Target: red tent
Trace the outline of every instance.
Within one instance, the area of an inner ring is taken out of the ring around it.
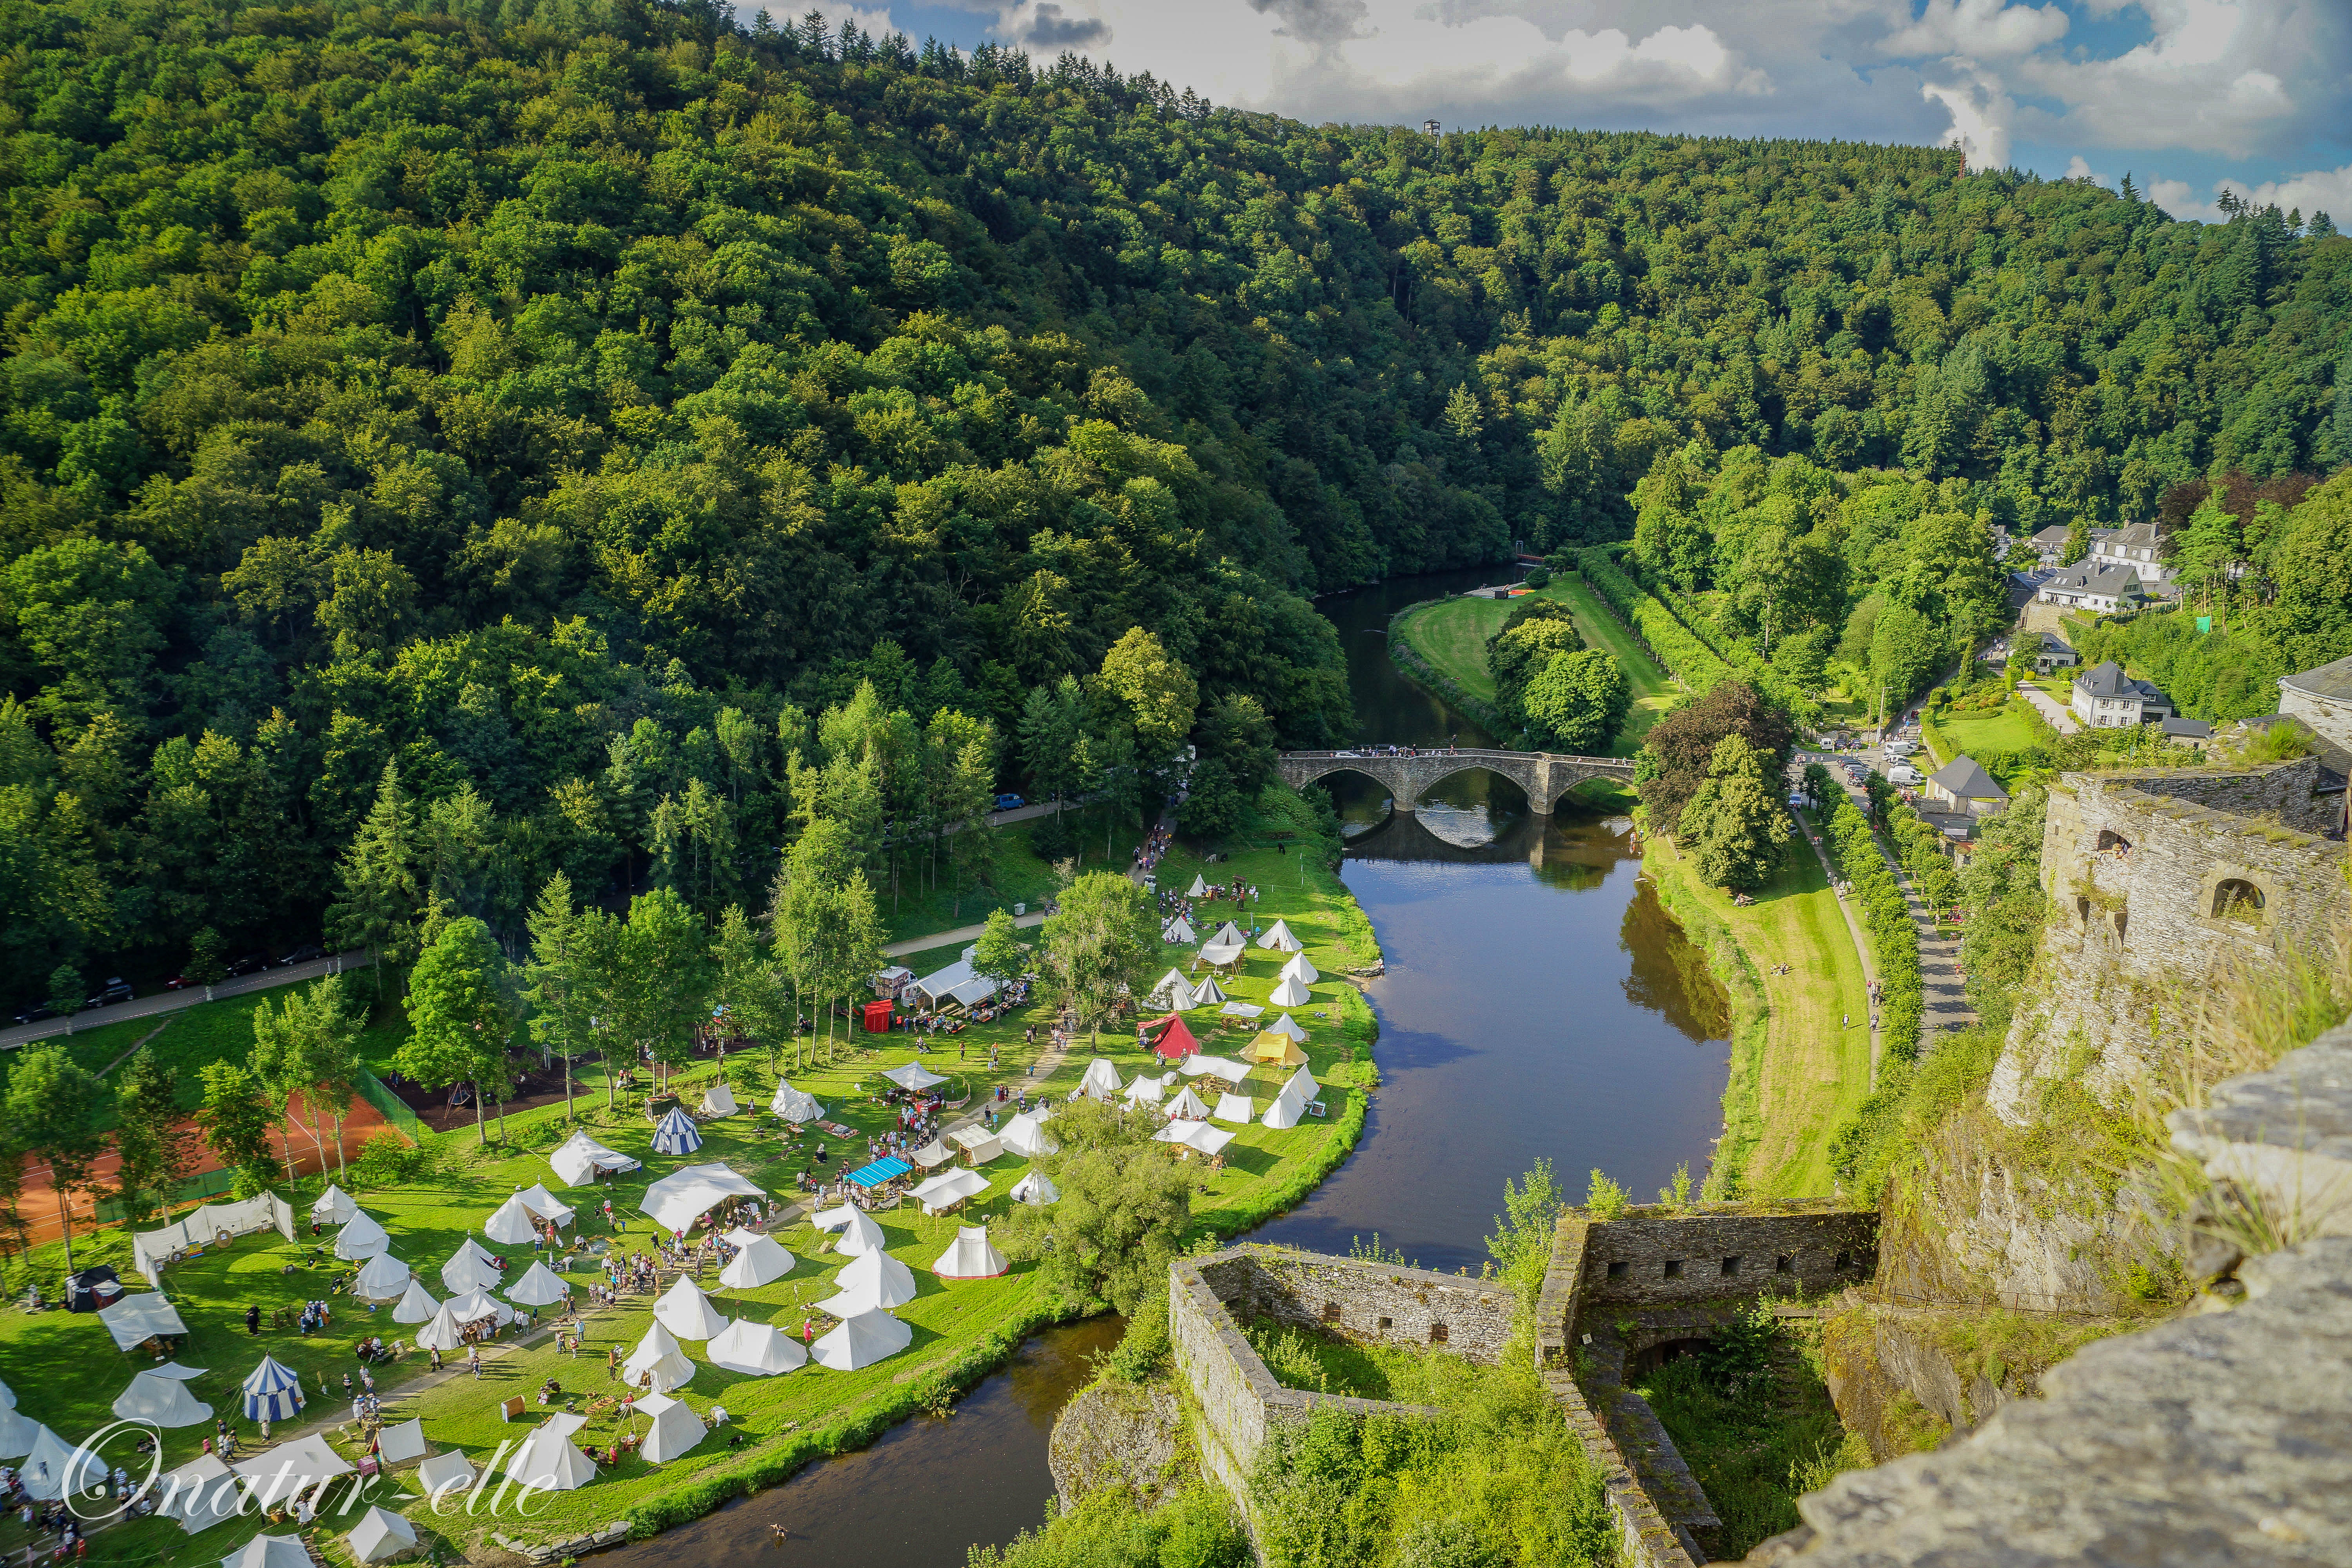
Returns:
[[[1200,1046],[1181,1017],[1171,1015],[1161,1020],[1155,1020],[1154,1025],[1165,1025],[1153,1048],[1162,1058],[1172,1061],[1200,1052]]]

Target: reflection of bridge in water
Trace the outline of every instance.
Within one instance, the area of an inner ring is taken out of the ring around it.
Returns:
[[[1399,810],[1376,827],[1349,838],[1344,845],[1347,854],[1367,858],[1450,864],[1525,864],[1543,871],[1549,858],[1556,859],[1563,846],[1552,841],[1552,817],[1529,814],[1517,816],[1495,839],[1477,845],[1460,845],[1432,831],[1416,814]],[[1588,848],[1578,848],[1559,868],[1591,863],[1596,869],[1609,862]]]
[[[1630,759],[1485,749],[1460,750],[1417,748],[1401,752],[1355,751],[1292,752],[1280,755],[1277,767],[1284,782],[1295,788],[1338,773],[1356,773],[1386,788],[1398,814],[1412,815],[1423,795],[1444,780],[1466,772],[1484,771],[1510,781],[1524,792],[1534,815],[1548,819],[1563,795],[1590,779],[1606,777],[1632,784],[1635,763]]]

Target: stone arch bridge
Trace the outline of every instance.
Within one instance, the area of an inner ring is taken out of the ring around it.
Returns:
[[[1406,748],[1374,749],[1283,752],[1277,761],[1280,778],[1294,788],[1336,773],[1349,772],[1364,775],[1388,789],[1395,812],[1411,814],[1425,791],[1455,773],[1483,770],[1509,780],[1525,793],[1534,814],[1550,816],[1559,798],[1584,781],[1603,776],[1631,785],[1635,766],[1632,759],[1485,749]]]

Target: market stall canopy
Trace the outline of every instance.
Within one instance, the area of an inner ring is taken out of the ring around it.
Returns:
[[[1295,954],[1279,973],[1278,978],[1296,978],[1303,984],[1311,985],[1322,976],[1303,952]]]
[[[951,1001],[969,1006],[986,1002],[999,988],[995,980],[977,973],[971,959],[966,958],[913,983],[913,990],[930,999],[935,1006]]]
[[[1000,1133],[1004,1149],[1028,1159],[1058,1152],[1060,1144],[1044,1132],[1045,1113],[1042,1109],[1016,1116],[1005,1123]]]
[[[1123,1091],[1122,1097],[1131,1104],[1156,1105],[1164,1098],[1165,1089],[1156,1076],[1139,1073],[1135,1079]]]
[[[1162,1114],[1169,1120],[1188,1119],[1195,1120],[1205,1119],[1210,1115],[1210,1108],[1188,1085],[1166,1107]]]
[[[953,1159],[954,1153],[940,1139],[935,1138],[920,1149],[914,1152],[910,1157],[915,1165],[929,1170]]]
[[[206,1452],[159,1478],[154,1488],[158,1513],[177,1522],[185,1533],[194,1534],[237,1516],[242,1490],[240,1479],[222,1458]]]
[[[1175,1060],[1200,1051],[1199,1042],[1181,1018],[1171,1016],[1164,1019],[1156,1020],[1146,1026],[1147,1033],[1157,1030],[1152,1047],[1153,1051],[1165,1059]]]
[[[489,1239],[506,1246],[528,1246],[539,1239],[531,1212],[517,1194],[506,1199],[483,1223],[483,1234]]]
[[[681,1235],[704,1215],[730,1197],[761,1197],[761,1189],[721,1162],[685,1167],[650,1184],[638,1206],[664,1228]]]
[[[1256,945],[1261,949],[1293,953],[1300,952],[1303,945],[1290,931],[1284,920],[1278,918],[1273,925],[1257,937]]]
[[[310,1568],[310,1559],[299,1536],[257,1535],[221,1561],[223,1568]]]
[[[1010,1194],[1013,1200],[1033,1206],[1045,1206],[1059,1200],[1060,1194],[1057,1188],[1045,1173],[1033,1168],[1013,1185]]]
[[[770,1106],[771,1111],[788,1122],[803,1124],[818,1120],[824,1116],[824,1109],[814,1097],[785,1082],[780,1082]]]
[[[757,1235],[745,1243],[719,1273],[719,1284],[730,1289],[748,1289],[761,1287],[790,1273],[796,1261],[793,1254],[770,1237]]]
[[[455,1352],[463,1342],[462,1325],[448,1304],[443,1304],[432,1318],[415,1335],[415,1343],[420,1350]]]
[[[886,1253],[878,1252],[861,1255],[841,1269],[834,1281],[837,1294],[818,1307],[835,1317],[848,1318],[871,1308],[890,1309],[913,1301],[919,1293],[916,1282],[906,1264]],[[842,1310],[844,1305],[863,1299],[867,1305]]]
[[[572,1490],[595,1479],[595,1467],[579,1449],[568,1433],[557,1427],[553,1417],[549,1424],[532,1432],[517,1450],[508,1464],[508,1475],[520,1485],[540,1491]]]
[[[448,1310],[458,1324],[471,1324],[490,1319],[501,1326],[513,1322],[518,1315],[514,1310],[485,1289],[478,1289],[448,1303]]]
[[[1274,1130],[1285,1130],[1297,1126],[1303,1115],[1305,1101],[1286,1089],[1276,1094],[1262,1118],[1262,1124]]]
[[[475,1472],[464,1453],[449,1451],[425,1458],[415,1473],[415,1481],[427,1498],[452,1496],[473,1483]]]
[[[415,1276],[411,1268],[386,1250],[371,1258],[360,1271],[353,1285],[353,1292],[362,1299],[373,1301],[393,1300],[404,1294]]]
[[[698,1108],[704,1114],[714,1117],[724,1117],[735,1114],[740,1108],[728,1085],[722,1081],[715,1081],[706,1089]]]
[[[178,1427],[211,1419],[213,1407],[194,1398],[183,1381],[151,1372],[139,1373],[111,1406],[114,1415],[125,1421],[142,1422],[160,1427]]]
[[[1305,984],[1294,975],[1281,979],[1268,999],[1276,1007],[1285,1009],[1307,1005],[1311,1000],[1311,994]]]
[[[577,1186],[593,1184],[600,1173],[621,1173],[640,1169],[642,1163],[608,1148],[583,1131],[577,1131],[550,1156],[550,1165],[562,1185]]]
[[[323,1224],[341,1225],[348,1222],[359,1212],[352,1199],[331,1182],[310,1207],[311,1217]]]
[[[862,1211],[854,1211],[835,1244],[835,1252],[840,1255],[854,1257],[882,1250],[886,1245],[884,1234],[877,1222]]]
[[[1255,1106],[1251,1097],[1229,1092],[1222,1095],[1213,1114],[1215,1120],[1239,1125],[1247,1125],[1256,1117]]]
[[[949,1133],[949,1139],[965,1151],[972,1165],[985,1164],[1003,1153],[1002,1140],[982,1123],[975,1122]]]
[[[398,1464],[423,1458],[427,1453],[427,1444],[419,1417],[406,1422],[381,1427],[378,1437],[379,1458],[385,1465]]]
[[[1192,992],[1191,1006],[1195,1008],[1225,1003],[1229,998],[1217,983],[1213,975],[1204,975]]]
[[[690,1381],[696,1368],[684,1354],[677,1339],[658,1321],[652,1322],[623,1366],[632,1386],[650,1372],[655,1392],[667,1392]]]
[[[905,1350],[911,1342],[911,1329],[885,1311],[876,1309],[848,1319],[816,1342],[810,1353],[820,1365],[835,1370],[856,1371]]]
[[[926,1180],[912,1190],[910,1194],[927,1214],[935,1215],[948,1206],[986,1192],[991,1185],[986,1177],[968,1169],[958,1169]]]
[[[1234,1133],[1204,1121],[1174,1121],[1154,1134],[1154,1140],[1181,1144],[1207,1154],[1214,1154],[1234,1139]]]
[[[333,1250],[335,1258],[347,1260],[361,1261],[373,1258],[390,1247],[390,1237],[382,1226],[362,1211],[356,1210],[337,1238]]]
[[[639,1456],[647,1462],[659,1463],[672,1460],[692,1449],[707,1433],[701,1419],[683,1402],[660,1393],[640,1397],[635,1404],[636,1414],[647,1417],[651,1424],[639,1442]]]
[[[469,1237],[440,1269],[440,1277],[446,1289],[457,1296],[495,1287],[502,1280],[502,1274],[489,1253]]]
[[[1213,940],[1202,944],[1199,951],[1200,958],[1213,967],[1223,967],[1240,963],[1245,952],[1245,944],[1240,941],[1223,942]],[[1195,991],[1196,1005],[1206,1005],[1206,999],[1202,997],[1198,986]],[[1203,976],[1204,983],[1212,977]]]
[[[659,1121],[653,1133],[653,1149],[657,1153],[675,1156],[694,1152],[701,1147],[703,1140],[697,1125],[682,1108],[673,1106]]]
[[[1187,1078],[1211,1076],[1236,1084],[1246,1079],[1249,1069],[1244,1064],[1226,1058],[1201,1055],[1188,1058],[1181,1064],[1181,1070]]]
[[[1273,1025],[1268,1026],[1267,1032],[1279,1034],[1303,1045],[1308,1038],[1307,1032],[1286,1011],[1280,1015]]]
[[[100,1310],[98,1314],[120,1350],[129,1351],[157,1336],[185,1336],[189,1331],[173,1304],[158,1291],[125,1295],[111,1306]]]
[[[380,1506],[371,1506],[347,1535],[347,1543],[353,1562],[363,1564],[387,1560],[416,1548],[418,1541],[414,1525],[406,1519]]]
[[[653,1310],[656,1321],[681,1340],[706,1341],[724,1331],[727,1321],[691,1277],[682,1273],[656,1302]]]
[[[557,1225],[568,1224],[573,1220],[577,1210],[554,1198],[543,1184],[535,1184],[516,1194],[528,1210],[541,1218]]]
[[[902,1089],[916,1091],[949,1081],[945,1076],[933,1073],[922,1066],[919,1061],[911,1060],[896,1068],[883,1071],[880,1075]]]
[[[542,1262],[536,1261],[503,1293],[509,1301],[523,1307],[548,1307],[562,1303],[569,1290],[565,1283]]]
[[[335,1451],[320,1434],[311,1433],[291,1437],[250,1458],[234,1463],[231,1467],[244,1479],[257,1508],[265,1509],[315,1490],[325,1482],[354,1472],[354,1467]]]
[[[748,1375],[771,1376],[793,1371],[806,1363],[808,1353],[802,1344],[784,1334],[773,1324],[742,1319],[733,1321],[725,1331],[707,1343],[705,1355],[714,1367]]]
[[[913,1167],[907,1162],[893,1156],[885,1156],[847,1173],[844,1179],[851,1184],[868,1189],[878,1188],[898,1178],[911,1173]]]
[[[1236,1001],[1228,1001],[1220,1010],[1220,1016],[1239,1017],[1245,1019],[1253,1019],[1261,1016],[1265,1009],[1258,1005]]]
[[[987,1226],[960,1226],[957,1238],[934,1264],[933,1272],[943,1279],[994,1279],[1007,1272],[1010,1263],[989,1240]]]
[[[1297,1043],[1286,1035],[1268,1030],[1256,1035],[1242,1054],[1251,1062],[1283,1067],[1297,1067],[1306,1064],[1308,1058]]]

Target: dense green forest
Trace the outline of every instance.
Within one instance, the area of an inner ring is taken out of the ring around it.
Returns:
[[[933,829],[987,784],[1039,793],[1149,769],[1191,740],[1245,794],[1270,744],[1335,740],[1352,726],[1337,641],[1308,596],[1388,575],[1632,536],[1637,480],[1764,505],[1827,474],[1902,469],[1909,515],[2031,528],[2137,517],[2174,487],[2232,468],[2260,481],[2352,459],[2352,240],[2271,210],[2200,226],[2084,184],[1960,172],[1939,150],[1528,131],[1444,136],[1307,125],[1217,109],[1146,76],[837,32],[615,0],[382,5],[21,0],[0,7],[7,230],[0,276],[0,951],[20,994],[58,965],[173,964],[202,932],[226,948],[318,935],[343,853],[393,769],[416,805],[398,853],[425,900],[481,915],[511,941],[533,889],[560,868],[584,892],[664,881],[704,911],[761,897],[795,820],[842,816],[896,843]],[[1790,630],[1846,638],[1875,577]],[[1906,605],[1977,594],[1974,568],[1947,563]],[[1885,562],[1944,558],[1898,540]]]

